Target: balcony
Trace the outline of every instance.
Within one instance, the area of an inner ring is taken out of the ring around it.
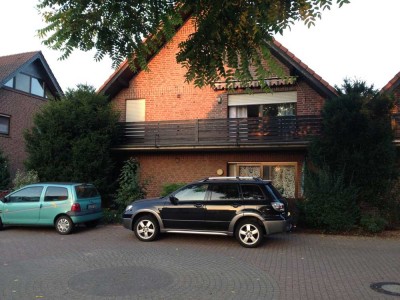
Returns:
[[[143,150],[172,149],[207,149],[254,148],[274,148],[297,147],[304,148],[312,137],[320,134],[321,124],[321,117],[313,115],[311,116],[297,116],[250,118],[228,119],[200,119],[194,120],[160,121],[125,123],[119,123],[121,134],[119,139],[114,148],[117,149]]]

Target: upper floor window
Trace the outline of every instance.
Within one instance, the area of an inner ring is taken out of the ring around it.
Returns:
[[[9,135],[10,131],[10,116],[4,115],[0,115],[0,134],[7,135]]]
[[[241,94],[229,95],[228,101],[229,111],[229,118],[244,118],[261,117],[292,116],[296,115],[297,93],[296,91],[291,91],[287,92],[266,93],[250,94]]]
[[[6,83],[5,86],[17,89],[18,90],[38,96],[47,98],[47,95],[45,93],[45,87],[44,81],[38,78],[33,77],[29,75],[21,73],[20,73]]]

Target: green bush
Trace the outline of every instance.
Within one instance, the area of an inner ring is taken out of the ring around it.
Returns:
[[[15,177],[13,181],[13,187],[14,189],[18,189],[26,185],[36,183],[40,181],[38,175],[38,173],[34,170],[29,170],[26,172],[22,172],[24,171],[17,170]]]
[[[163,197],[168,195],[180,188],[186,185],[186,183],[167,183],[162,186],[162,190],[161,195]]]
[[[0,190],[5,190],[9,188],[10,182],[10,175],[8,167],[8,162],[0,148]]]
[[[120,224],[121,222],[121,213],[116,210],[108,208],[104,208],[106,209],[103,209],[103,217],[102,222],[105,224]]]
[[[308,148],[309,159],[313,166],[320,169],[325,165],[329,166],[329,171],[333,174],[343,174],[345,186],[354,186],[358,188],[357,203],[366,202],[370,205],[377,207],[381,204],[381,199],[390,187],[388,183],[397,176],[396,161],[396,148],[393,142],[393,133],[390,121],[391,110],[393,106],[393,99],[375,89],[362,81],[345,80],[341,88],[337,87],[338,97],[325,102],[322,112],[322,122],[321,135],[315,138]]]
[[[373,233],[378,233],[384,231],[387,224],[386,220],[383,217],[375,215],[370,214],[366,214],[361,217],[360,224],[363,229],[368,232]]]
[[[343,174],[338,175],[332,174],[326,166],[324,169],[316,171],[306,170],[305,191],[306,198],[301,206],[304,213],[305,222],[308,226],[333,232],[346,231],[352,229],[358,220],[359,216],[359,209],[356,203],[357,191],[354,187],[345,185]]]
[[[139,175],[140,167],[139,162],[133,158],[129,158],[124,164],[122,168],[121,173],[118,180],[119,186],[115,200],[116,207],[117,211],[121,212],[133,201],[140,199],[145,198],[146,194],[146,188],[148,184],[147,182],[141,183]]]
[[[380,207],[381,215],[384,216],[387,222],[387,228],[400,228],[400,178],[392,182],[390,190],[382,199],[382,204]]]
[[[107,194],[112,186],[113,162],[111,158],[111,149],[114,139],[119,136],[117,124],[118,116],[105,96],[97,94],[94,88],[86,85],[78,85],[77,89],[67,91],[64,97],[59,100],[48,101],[34,117],[34,125],[29,131],[25,132],[26,147],[28,155],[26,163],[27,169],[35,169],[42,181],[67,181],[93,183],[99,190],[102,195]]]

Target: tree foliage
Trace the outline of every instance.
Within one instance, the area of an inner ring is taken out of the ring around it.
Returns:
[[[323,229],[329,231],[347,231],[352,229],[359,217],[359,209],[356,203],[357,189],[353,186],[345,182],[344,172],[340,173],[333,173],[327,165],[315,170],[306,169],[305,186],[306,199],[303,204],[303,209],[305,213],[305,221],[307,225],[316,228]]]
[[[9,188],[10,180],[10,175],[8,167],[8,163],[7,159],[1,150],[0,148],[0,190],[7,190],[5,189]]]
[[[354,80],[345,80],[341,87],[336,87],[339,95],[336,99],[327,100],[322,112],[323,119],[322,134],[311,145],[309,149],[309,158],[316,171],[327,166],[332,174],[343,174],[345,185],[357,187],[358,192],[358,203],[365,202],[374,205],[378,204],[382,195],[386,193],[391,181],[396,177],[396,150],[393,144],[393,133],[390,121],[390,115],[393,104],[393,100],[362,81]]]
[[[279,33],[299,20],[303,21],[309,26],[314,25],[316,19],[321,18],[322,11],[331,7],[335,1],[340,7],[350,0],[258,0],[250,1],[234,0],[230,1],[196,0],[173,1],[167,0],[151,0],[145,1],[129,0],[125,1],[71,0],[39,0],[38,9],[48,26],[37,31],[48,47],[62,52],[61,59],[66,59],[75,48],[85,51],[96,49],[95,59],[100,60],[107,55],[112,59],[114,67],[118,66],[124,58],[129,58],[130,66],[134,71],[137,67],[147,70],[147,60],[166,41],[170,40],[177,29],[189,15],[195,22],[196,31],[180,44],[180,50],[177,56],[177,61],[187,68],[186,80],[198,86],[213,84],[217,79],[222,78],[228,81],[239,80],[245,83],[253,79],[250,70],[250,65],[255,66],[256,76],[261,82],[272,72],[280,74],[279,68],[274,67],[268,46],[274,34]],[[269,63],[269,70],[262,63],[262,58]]]
[[[119,186],[115,200],[117,207],[117,211],[121,212],[125,209],[128,204],[135,200],[142,199],[146,196],[146,188],[147,184],[140,181],[139,175],[140,165],[138,161],[133,158],[131,158],[124,162],[118,181]]]
[[[116,135],[118,115],[114,112],[104,96],[96,94],[94,88],[86,85],[79,85],[77,89],[67,91],[65,97],[58,101],[49,101],[35,117],[33,128],[25,133],[26,146],[28,157],[26,163],[27,169],[35,169],[42,181],[72,181],[93,183],[103,192],[108,188],[113,165],[110,154],[110,150],[113,139]]]

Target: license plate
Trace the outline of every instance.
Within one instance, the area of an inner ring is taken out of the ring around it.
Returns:
[[[88,209],[96,209],[96,204],[89,204],[88,207]]]

